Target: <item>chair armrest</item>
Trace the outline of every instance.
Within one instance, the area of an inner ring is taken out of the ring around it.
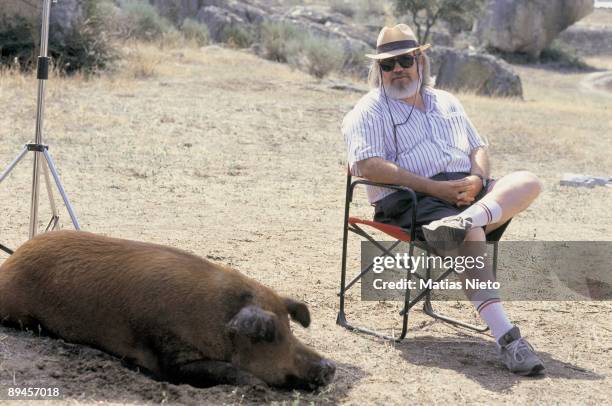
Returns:
[[[404,186],[392,184],[388,184],[377,182],[370,181],[366,179],[359,179],[352,182],[350,186],[349,197],[349,201],[353,201],[352,200],[353,191],[356,186],[361,184],[364,185],[382,187],[396,190],[397,191],[404,191],[409,193],[415,205],[417,201],[416,197],[416,193],[411,188]]]
[[[416,194],[413,189],[405,186],[375,182],[361,178],[351,182],[348,190],[345,217],[348,219],[350,202],[352,202],[354,188],[358,185],[365,185],[372,186],[383,187],[391,189],[398,191],[403,191],[408,193],[413,203],[411,210],[412,212],[412,225],[416,224],[417,206],[417,201]],[[410,231],[411,241],[415,241],[416,234],[415,233],[415,227],[413,226]]]

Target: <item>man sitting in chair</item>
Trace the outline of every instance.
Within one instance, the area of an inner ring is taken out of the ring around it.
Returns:
[[[454,242],[458,247],[465,241],[484,241],[496,230],[499,237],[512,217],[526,209],[541,191],[542,185],[535,175],[524,171],[511,173],[495,181],[489,178],[489,160],[486,144],[472,124],[460,102],[450,93],[433,88],[428,57],[424,52],[430,45],[419,45],[411,29],[405,23],[391,27],[384,27],[378,36],[376,54],[365,55],[373,60],[368,79],[371,89],[344,118],[342,129],[348,148],[348,159],[352,174],[376,182],[406,186],[414,190],[418,199],[416,224],[411,224],[411,201],[408,193],[370,186],[367,191],[369,201],[375,205],[375,221],[396,225],[408,229],[415,226],[417,234],[433,246],[438,242]],[[523,375],[537,374],[544,369],[543,363],[528,342],[521,337],[519,329],[509,321],[497,291],[466,290],[466,294],[490,329],[497,342],[501,359],[511,372]],[[491,269],[487,269],[489,280],[495,280]],[[466,279],[467,273],[459,276]]]

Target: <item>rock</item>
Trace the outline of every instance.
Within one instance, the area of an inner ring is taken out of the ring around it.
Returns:
[[[62,0],[57,3],[51,3],[50,24],[52,26],[60,27],[60,31],[64,32],[68,32],[74,28],[84,17],[83,12],[84,0]],[[50,29],[50,35],[55,34]]]
[[[343,15],[339,13],[330,13],[328,7],[318,6],[295,6],[287,12],[287,17],[294,19],[303,19],[311,21],[315,23],[324,25],[328,23],[343,24],[347,24],[347,18]]]
[[[538,57],[541,51],[549,45],[558,34],[574,23],[593,11],[593,0],[489,0],[483,16],[478,23],[476,30],[478,38],[483,45],[492,47],[505,52],[519,52],[526,53],[534,57]]]
[[[431,58],[431,74],[436,77],[436,87],[453,91],[460,90],[468,90],[480,95],[503,97],[515,97],[522,98],[522,86],[520,78],[513,70],[511,66],[502,60],[491,55],[468,50],[458,50],[451,48],[436,46],[427,51]]]
[[[200,9],[203,6],[202,1],[196,0],[182,0],[178,2],[174,0],[154,0],[150,2],[159,10],[160,15],[164,16],[177,25],[180,25],[184,19],[189,18],[194,19]],[[207,5],[213,5],[220,6],[222,2],[218,2],[206,1]]]
[[[49,14],[50,27],[49,32],[50,42],[57,40],[63,40],[66,34],[72,30],[83,18],[83,0],[63,0],[57,3],[51,3],[50,16]],[[0,8],[0,17],[10,20],[18,16],[22,18],[31,25],[32,31],[32,36],[35,40],[37,47],[40,40],[40,36],[42,9],[42,2],[24,2],[21,0],[2,0],[2,5]]]
[[[569,173],[564,173],[560,182],[560,186],[582,187],[593,188],[596,186],[603,186],[612,185],[612,178],[601,177],[597,177],[586,175],[577,174]]]
[[[208,6],[201,9],[196,15],[196,19],[207,26],[209,31],[210,37],[215,41],[219,42],[224,40],[223,35],[225,27],[240,26],[245,27],[245,21],[240,17],[226,9],[215,6]]]

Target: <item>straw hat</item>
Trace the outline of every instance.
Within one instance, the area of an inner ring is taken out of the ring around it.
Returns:
[[[380,32],[377,41],[376,54],[366,54],[366,57],[379,60],[393,57],[399,55],[412,52],[416,50],[422,51],[431,47],[431,44],[419,45],[415,35],[410,27],[405,24],[399,24],[393,27],[383,27]]]

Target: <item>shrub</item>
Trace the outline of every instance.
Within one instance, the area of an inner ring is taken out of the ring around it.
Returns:
[[[318,78],[324,77],[334,70],[339,71],[343,67],[345,58],[345,53],[341,44],[337,41],[310,34],[302,38],[289,41],[288,48],[288,61]]]
[[[192,19],[185,19],[181,26],[181,30],[185,38],[199,46],[207,45],[210,41],[210,36],[208,28],[206,25]]]
[[[555,40],[551,45],[543,50],[540,55],[539,61],[543,63],[548,63],[564,69],[586,70],[593,69],[578,56],[575,49],[559,42]]]
[[[117,57],[108,32],[106,28],[107,18],[105,8],[110,4],[106,1],[86,0],[83,4],[83,19],[74,23],[69,29],[65,30],[55,25],[51,25],[49,34],[48,55],[53,58],[54,68],[60,73],[73,73],[79,71],[89,74],[112,67]],[[22,69],[29,69],[35,66],[40,38],[40,21],[35,18],[29,19],[18,16],[10,18],[3,16],[0,20],[0,42],[1,54],[0,63],[5,64],[17,60]]]
[[[264,56],[268,59],[280,62],[287,62],[288,50],[287,46],[290,41],[296,39],[299,35],[297,30],[294,25],[282,22],[264,22],[261,27],[261,42],[264,49]]]
[[[157,72],[157,67],[161,61],[158,52],[149,47],[142,45],[132,48],[126,56],[127,62],[127,67],[126,72],[135,79],[143,79],[155,76]]]
[[[163,33],[162,34],[158,41],[159,46],[161,49],[168,48],[172,48],[184,46],[185,42],[185,37],[180,31],[173,27]]]
[[[151,41],[160,39],[173,28],[170,21],[160,16],[156,8],[144,0],[121,0],[120,5],[122,10],[123,18],[122,31],[121,36],[127,39],[133,38]]]
[[[539,57],[535,57],[525,53],[518,52],[514,53],[510,52],[505,52],[491,47],[487,47],[486,51],[499,57],[512,64],[547,64],[554,68],[576,70],[592,70],[594,69],[581,59],[577,54],[575,49],[562,44],[555,40],[550,46],[542,50]]]
[[[286,62],[319,78],[325,77],[333,71],[347,70],[356,72],[360,72],[365,49],[346,49],[339,40],[331,39],[302,30],[292,24],[284,22],[266,22],[261,25],[260,37],[263,49],[263,56],[269,59],[280,62]]]
[[[15,61],[24,69],[35,60],[35,39],[33,35],[35,31],[30,21],[22,17],[18,16],[11,19],[5,16],[0,16],[0,65],[5,66],[13,65]]]
[[[49,45],[49,54],[55,59],[55,67],[61,73],[71,74],[80,71],[86,74],[91,74],[111,68],[118,56],[110,43],[109,35],[101,29],[98,21],[93,17],[76,24],[63,38],[61,42]]]
[[[249,31],[241,27],[237,26],[233,26],[225,26],[221,34],[221,42],[227,43],[230,46],[236,48],[246,48],[252,45],[254,41],[254,35]]]

